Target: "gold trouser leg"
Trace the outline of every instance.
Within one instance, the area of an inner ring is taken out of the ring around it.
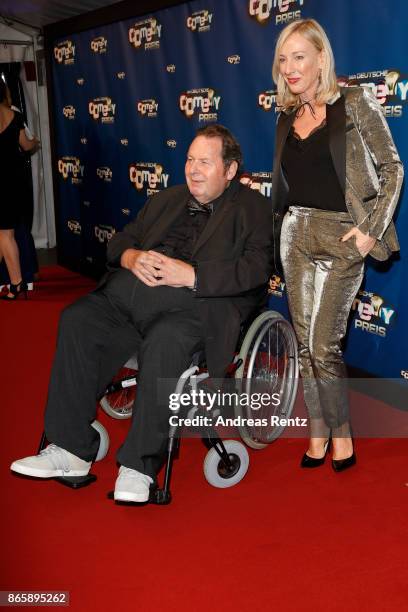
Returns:
[[[283,220],[281,240],[281,257],[285,277],[290,313],[299,345],[299,364],[304,390],[304,397],[309,416],[312,437],[328,437],[331,429],[333,437],[350,436],[347,384],[347,374],[342,355],[341,343],[346,332],[347,322],[353,301],[362,281],[364,272],[364,259],[356,248],[354,237],[344,243],[339,240],[353,226],[349,214],[298,207],[290,207]]]

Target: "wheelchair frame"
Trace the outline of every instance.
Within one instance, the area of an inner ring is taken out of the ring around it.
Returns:
[[[262,313],[253,321],[245,336],[239,353],[234,359],[229,372],[230,377],[235,377],[236,388],[242,393],[244,387],[249,396],[253,385],[259,384],[284,396],[284,405],[279,405],[279,415],[288,418],[291,414],[296,397],[298,384],[297,342],[291,326],[279,313],[270,310]],[[204,442],[209,450],[204,461],[204,473],[208,482],[214,486],[223,488],[235,485],[245,476],[249,462],[248,452],[243,444],[236,440],[222,440],[212,426],[204,427],[205,435]],[[178,453],[180,439],[177,435],[181,425],[170,425],[163,488],[152,488],[148,502],[162,505],[170,503],[172,497],[170,489],[173,461]],[[113,393],[120,397],[137,387],[137,374],[132,374],[114,381],[108,386],[100,403],[103,410],[115,418],[128,418],[132,415],[128,404],[133,404],[133,398],[123,407],[116,411],[108,399]],[[254,449],[262,449],[279,437],[285,427],[272,428],[268,435],[260,435],[260,431],[244,426],[238,426],[238,432],[245,444]],[[180,395],[187,384],[193,390],[197,390],[199,383],[209,377],[208,371],[200,371],[197,363],[193,363],[180,377],[176,386],[175,393]],[[62,484],[75,488],[86,486],[96,479],[95,475],[89,474],[84,477],[68,477],[56,478]],[[100,449],[96,460],[100,460],[106,455],[109,445],[109,437],[105,428],[95,420],[93,425],[100,435]],[[237,402],[234,407],[235,416],[243,419],[249,414]],[[133,357],[124,367],[133,369],[138,364]],[[38,453],[45,447],[46,439],[43,433]],[[113,491],[108,496],[113,499]]]

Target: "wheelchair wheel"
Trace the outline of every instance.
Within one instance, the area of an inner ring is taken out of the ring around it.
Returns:
[[[209,449],[204,461],[204,473],[207,480],[212,486],[219,488],[227,488],[233,486],[242,480],[248,470],[249,462],[249,457],[248,452],[241,442],[234,440],[227,440],[223,442],[226,451],[234,466],[234,470],[230,472],[227,471],[222,460],[214,448]]]
[[[287,419],[291,414],[296,397],[298,384],[298,360],[296,336],[291,326],[278,312],[268,311],[261,314],[251,325],[244,339],[239,356],[242,362],[235,375],[239,392],[244,393],[249,399],[255,393],[266,393],[273,399],[270,403],[255,410],[248,405],[242,405],[238,401],[235,406],[235,414],[243,422],[239,429],[240,434],[244,442],[250,447],[256,449],[261,449],[279,437],[286,426],[279,423],[279,419]],[[263,424],[250,426],[245,423],[245,419],[256,419]]]
[[[135,399],[137,386],[136,378],[137,370],[137,363],[128,361],[115,377],[110,385],[114,390],[107,392],[100,400],[100,405],[105,412],[110,416],[116,419],[126,419],[131,417],[133,405]]]
[[[108,433],[106,429],[99,421],[95,420],[91,425],[99,434],[100,438],[100,443],[97,455],[94,461],[99,461],[105,458],[107,454],[109,447],[109,437]]]

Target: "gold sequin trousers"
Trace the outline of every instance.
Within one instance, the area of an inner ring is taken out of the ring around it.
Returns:
[[[316,437],[328,437],[331,431],[334,437],[349,436],[349,410],[347,386],[347,374],[342,353],[342,341],[346,332],[348,318],[353,301],[361,284],[364,273],[364,258],[357,249],[354,237],[342,243],[341,239],[354,225],[349,213],[314,209],[301,206],[291,206],[283,219],[281,238],[281,255],[292,322],[299,344],[299,365],[304,391],[304,397],[310,420],[311,436]]]

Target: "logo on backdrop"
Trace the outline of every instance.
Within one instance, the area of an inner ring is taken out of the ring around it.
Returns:
[[[211,13],[207,10],[203,10],[194,12],[191,16],[187,17],[186,24],[187,28],[194,32],[195,31],[202,32],[210,30],[213,17],[213,13]]]
[[[108,167],[98,167],[96,171],[96,173],[99,179],[103,180],[105,182],[111,182],[112,180],[112,170]]]
[[[277,90],[267,90],[262,92],[258,96],[258,104],[264,111],[268,112],[274,107],[275,112],[279,112],[276,106],[276,102]]]
[[[166,141],[167,146],[171,148],[176,148],[177,144],[176,140],[172,139],[170,139]]]
[[[150,118],[157,117],[158,111],[158,102],[153,99],[142,100],[137,102],[137,110],[141,116]]]
[[[199,121],[218,121],[218,111],[221,100],[221,96],[217,96],[215,90],[208,88],[190,90],[181,94],[179,100],[179,107],[186,117],[190,119],[197,113]]]
[[[77,84],[80,86],[82,86],[84,84],[85,80],[85,79],[81,77],[82,78],[78,78],[77,80]]]
[[[304,5],[304,0],[249,0],[249,4],[248,8],[250,16],[256,19],[259,23],[264,24],[273,17],[275,25],[286,24],[301,18],[302,16],[300,7]]]
[[[245,172],[241,175],[240,182],[245,185],[246,185],[252,189],[259,191],[263,195],[269,198],[271,196],[272,184],[272,172]]]
[[[70,120],[74,120],[75,118],[76,109],[72,105],[68,105],[63,108],[63,113],[64,117]]]
[[[166,68],[167,72],[171,73],[175,73],[176,69],[176,66],[174,64],[170,64],[166,66]]]
[[[152,17],[137,23],[128,30],[128,39],[131,45],[136,49],[151,50],[160,48],[160,41],[162,34],[162,25],[156,20],[158,19]]]
[[[68,220],[67,223],[68,228],[72,233],[76,235],[80,235],[81,233],[81,226],[78,220]]]
[[[94,227],[94,232],[95,236],[101,244],[102,243],[107,243],[112,237],[116,232],[115,228],[112,226],[101,224],[98,225]]]
[[[126,146],[128,146],[129,142],[127,138],[121,138],[120,141],[121,145]]]
[[[113,103],[111,97],[100,97],[96,98],[89,102],[88,107],[89,113],[96,121],[100,119],[102,123],[113,123],[114,121],[116,109],[116,103]]]
[[[271,277],[269,281],[268,294],[277,297],[282,298],[284,294],[285,288],[285,284],[280,276],[275,274]]]
[[[227,59],[227,62],[231,64],[236,65],[240,63],[240,56],[237,54],[226,57],[228,58]]]
[[[402,378],[406,379],[407,381],[408,379],[408,370],[401,370],[400,374]]]
[[[126,75],[127,74],[123,71],[117,73],[117,78],[121,80],[125,79]]]
[[[386,299],[370,291],[360,290],[353,302],[352,309],[355,313],[354,322],[354,328],[383,337],[385,337],[390,326],[394,325],[396,318],[396,312],[393,306],[386,302]]]
[[[81,184],[84,172],[84,165],[81,164],[81,160],[79,158],[72,156],[64,156],[58,160],[58,171],[66,181],[71,176],[71,184]]]
[[[131,209],[124,208],[122,209],[121,210],[122,214],[124,214],[126,216],[130,216],[131,211],[129,210]]]
[[[81,137],[80,140],[81,144],[82,144],[86,145],[87,143],[87,138],[85,137]]]
[[[401,117],[403,114],[403,108],[407,105],[408,87],[408,73],[402,73],[400,70],[392,69],[381,70],[359,73],[352,75],[338,77],[338,84],[344,86],[363,86],[368,87],[372,90],[378,101],[383,106],[384,112],[386,117]]]
[[[54,47],[54,57],[56,61],[60,64],[67,65],[73,64],[75,60],[75,46],[71,40],[67,40],[60,43]]]
[[[95,38],[91,41],[90,46],[91,50],[96,54],[99,54],[106,53],[108,40],[102,36],[100,36]]]
[[[140,162],[136,163],[129,164],[129,179],[137,191],[141,191],[146,187],[146,195],[149,196],[156,193],[162,189],[167,188],[168,184],[169,174],[164,173],[163,168],[160,164],[148,162]]]

